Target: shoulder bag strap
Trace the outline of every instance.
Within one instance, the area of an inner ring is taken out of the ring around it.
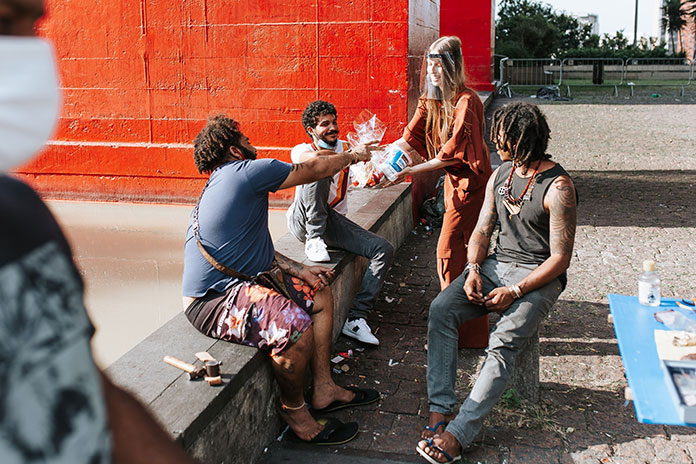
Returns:
[[[218,271],[235,278],[246,281],[251,281],[252,277],[237,271],[224,265],[215,259],[204,247],[200,240],[199,227],[198,214],[200,201],[209,183],[206,183],[197,202],[194,210],[193,227],[194,236],[196,240],[198,248],[204,258]]]

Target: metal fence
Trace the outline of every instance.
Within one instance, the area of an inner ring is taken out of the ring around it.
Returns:
[[[500,60],[500,68],[501,82],[506,83],[512,86],[525,86],[556,85],[560,85],[560,69],[561,61],[557,59],[511,59],[506,57]]]
[[[499,62],[499,80],[501,84],[502,93],[511,94],[510,87],[537,87],[554,85],[559,86],[566,85],[569,97],[571,86],[613,87],[614,95],[618,95],[618,88],[622,86],[630,88],[631,96],[635,86],[679,86],[683,95],[685,86],[691,85],[694,80],[694,72],[695,62],[682,58],[629,58],[625,60],[614,58],[566,58],[562,60],[556,59],[515,59],[504,57]]]

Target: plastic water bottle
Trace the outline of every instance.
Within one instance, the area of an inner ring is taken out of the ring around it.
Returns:
[[[385,160],[378,165],[378,169],[386,176],[389,181],[394,181],[398,173],[399,173],[410,163],[410,159],[408,155],[396,146],[392,144],[393,145],[388,146],[385,152]]]
[[[655,270],[655,262],[651,260],[645,260],[643,263],[643,273],[639,275],[638,284],[638,295],[640,305],[653,306],[660,306],[660,280]]]

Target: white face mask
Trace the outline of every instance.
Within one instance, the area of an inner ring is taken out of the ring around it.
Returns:
[[[60,106],[60,96],[52,45],[44,39],[33,37],[0,36],[0,62],[2,66],[0,70],[0,172],[8,171],[27,162],[41,149],[52,133],[56,122]]]

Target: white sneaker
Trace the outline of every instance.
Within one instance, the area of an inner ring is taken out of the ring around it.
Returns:
[[[343,327],[342,332],[345,335],[353,338],[365,343],[375,345],[379,345],[379,341],[373,334],[365,319],[361,318],[353,320],[347,320]]]
[[[318,237],[306,241],[305,246],[305,254],[311,261],[316,262],[326,262],[330,261],[330,257],[325,243],[322,238]]]

